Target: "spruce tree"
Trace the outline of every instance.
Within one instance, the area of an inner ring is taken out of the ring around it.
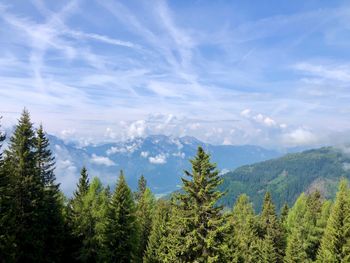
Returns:
[[[347,248],[349,243],[350,237],[350,199],[348,186],[347,182],[344,178],[340,183],[339,187],[333,207],[329,218],[327,224],[321,243],[317,258],[317,262],[328,262],[332,263],[343,262],[348,262],[349,251]]]
[[[223,194],[216,189],[221,184],[222,180],[219,176],[215,164],[210,163],[210,156],[205,153],[203,149],[199,146],[196,157],[191,161],[192,167],[192,172],[184,171],[190,179],[182,178],[183,184],[183,192],[178,195],[175,204],[177,207],[170,226],[171,228],[168,241],[174,244],[173,248],[169,250],[171,257],[176,257],[178,262],[221,262],[223,257],[222,245],[224,237],[224,223],[223,218],[220,213],[223,207],[216,205],[218,200]]]
[[[275,254],[276,262],[282,262],[283,260],[285,245],[285,234],[280,222],[277,216],[275,211],[275,207],[272,200],[270,192],[267,192],[264,199],[262,211],[260,217],[260,227],[259,234],[261,238],[266,241],[263,244],[263,251],[270,250],[271,242],[272,242],[274,248],[273,250]]]
[[[166,237],[168,232],[167,225],[170,219],[170,205],[167,201],[163,200],[159,200],[157,203],[154,214],[152,222],[152,226],[148,241],[147,248],[144,255],[143,260],[144,263],[162,263],[164,258],[163,254],[163,250],[166,245]]]
[[[147,188],[147,182],[144,176],[142,174],[138,181],[138,187],[136,192],[135,193],[135,201],[138,202],[141,197],[146,190]]]
[[[77,190],[74,193],[74,199],[80,199],[84,196],[85,196],[88,191],[90,183],[89,185],[89,181],[88,174],[86,167],[84,165],[82,169],[81,169],[79,181],[77,186]]]
[[[24,110],[16,126],[14,133],[10,139],[9,147],[5,154],[5,169],[8,174],[10,181],[12,203],[11,208],[8,212],[8,217],[14,224],[12,231],[14,237],[13,244],[15,260],[21,262],[41,262],[44,258],[44,231],[42,224],[45,216],[44,201],[44,185],[41,179],[40,175],[37,171],[36,160],[36,140],[35,135],[28,111]]]
[[[83,234],[82,245],[80,249],[78,257],[81,262],[106,262],[104,244],[104,233],[106,225],[107,214],[108,204],[108,198],[106,193],[99,179],[96,176],[92,181],[87,192],[83,198],[83,207],[82,211],[81,222],[77,222],[79,225],[79,231]]]
[[[138,230],[135,212],[135,205],[133,199],[132,193],[126,182],[123,172],[121,171],[115,191],[110,202],[110,206],[108,211],[105,232],[105,237],[104,237],[108,262],[118,262],[122,263],[127,262],[135,262],[137,259],[137,230]]]
[[[153,195],[150,189],[146,188],[143,192],[139,190],[140,196],[136,206],[136,213],[139,230],[139,238],[138,257],[142,260],[144,254],[147,246],[148,240],[152,225],[152,215],[155,203],[155,200]]]
[[[251,204],[247,195],[243,194],[238,198],[234,207],[229,221],[232,226],[233,231],[231,232],[227,241],[225,241],[230,248],[228,254],[232,257],[226,260],[241,262],[253,262],[253,248],[257,238],[257,225],[256,218],[252,204]]]
[[[42,223],[42,227],[45,232],[44,234],[45,238],[44,242],[45,246],[44,248],[45,252],[45,261],[50,262],[58,262],[63,251],[64,223],[62,212],[63,207],[60,199],[61,195],[59,189],[59,184],[57,184],[54,172],[55,160],[51,151],[49,148],[49,141],[41,124],[37,131],[36,142],[36,164],[37,170],[44,185],[44,220]]]
[[[284,225],[288,216],[289,211],[289,207],[287,203],[286,203],[282,206],[280,216],[280,221],[282,225]]]
[[[286,254],[284,260],[285,263],[304,263],[311,262],[307,255],[304,247],[303,246],[304,243],[302,239],[303,239],[301,231],[301,228],[297,227],[295,227],[288,237],[287,247],[286,250]]]
[[[16,226],[11,213],[14,202],[13,197],[12,187],[8,171],[6,171],[3,161],[2,149],[1,149],[3,141],[5,140],[5,134],[0,131],[0,258],[4,262],[13,262],[15,257],[14,241],[15,237],[12,228]]]
[[[67,229],[71,231],[71,234],[66,237],[70,242],[71,246],[69,247],[72,249],[67,249],[66,253],[69,254],[72,259],[78,260],[80,257],[80,252],[83,248],[83,242],[85,238],[85,233],[84,228],[81,223],[84,219],[85,214],[84,203],[84,199],[88,192],[90,184],[89,181],[87,170],[84,166],[81,170],[80,177],[75,191],[74,192],[73,197],[69,202],[67,208]]]

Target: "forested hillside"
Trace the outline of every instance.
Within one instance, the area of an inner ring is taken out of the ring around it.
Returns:
[[[262,262],[266,263],[319,262],[350,262],[350,191],[346,179],[341,179],[335,201],[325,199],[320,192],[311,187],[307,193],[301,193],[290,209],[286,203],[279,216],[274,203],[276,191],[271,193],[262,187],[264,197],[260,211],[257,215],[247,194],[240,194],[231,209],[225,210],[216,203],[226,193],[217,189],[223,182],[215,165],[202,147],[198,147],[196,154],[190,161],[191,169],[185,171],[182,180],[182,191],[176,194],[169,200],[156,200],[148,186],[144,177],[139,178],[137,192],[132,192],[127,183],[123,171],[115,176],[116,185],[114,189],[103,185],[97,177],[90,177],[87,169],[82,167],[79,181],[72,197],[68,199],[62,194],[56,181],[54,170],[55,161],[49,147],[49,142],[42,126],[34,128],[28,112],[24,111],[10,139],[9,147],[0,157],[0,262],[156,262]],[[302,154],[311,155],[306,164],[315,164],[310,170],[316,169],[321,161],[327,163],[322,154],[311,151]],[[331,149],[322,149],[331,160],[336,156],[343,163],[342,155]],[[0,147],[5,135],[0,133]],[[291,155],[283,158],[292,159],[299,155]],[[331,179],[333,184],[337,182],[335,174]]]
[[[346,154],[343,150],[331,147],[325,147],[318,149],[305,151],[300,153],[289,154],[283,157],[262,162],[256,164],[243,166],[223,176],[224,182],[220,187],[220,190],[228,191],[221,201],[225,206],[231,207],[240,194],[245,193],[249,195],[257,210],[261,205],[266,191],[271,192],[275,203],[278,209],[286,202],[292,205],[301,192],[311,192],[317,189],[327,198],[331,198],[335,196],[337,186],[341,177],[350,178],[350,155]]]

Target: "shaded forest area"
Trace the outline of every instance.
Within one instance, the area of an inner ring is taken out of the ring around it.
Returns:
[[[0,156],[0,262],[267,262],[350,262],[350,192],[346,179],[342,180],[334,201],[324,199],[318,191],[307,194],[301,194],[291,209],[286,205],[277,213],[270,193],[266,192],[260,213],[256,214],[248,196],[244,194],[238,197],[232,209],[226,211],[216,203],[225,194],[217,189],[222,180],[215,165],[210,161],[210,156],[199,146],[196,156],[191,160],[192,170],[186,171],[183,180],[182,192],[174,194],[170,200],[156,200],[149,188],[144,177],[140,178],[137,192],[131,192],[121,171],[114,190],[102,185],[98,178],[89,179],[87,170],[82,168],[80,178],[72,198],[66,198],[61,192],[54,173],[55,162],[54,157],[49,149],[49,142],[42,127],[34,128],[28,112],[24,110],[11,137],[7,148]],[[0,145],[6,136],[0,135]]]

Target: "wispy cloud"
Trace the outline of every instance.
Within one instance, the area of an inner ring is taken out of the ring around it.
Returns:
[[[85,143],[98,140],[118,140],[158,133],[195,136],[203,140],[216,143],[255,143],[265,145],[275,145],[291,143],[318,143],[314,140],[299,139],[308,137],[307,132],[320,139],[319,134],[330,134],[350,129],[348,122],[350,68],[347,62],[350,58],[347,51],[346,38],[349,26],[350,10],[347,4],[313,5],[267,11],[257,6],[258,11],[242,8],[237,4],[203,2],[199,5],[194,2],[184,6],[175,2],[159,0],[150,3],[146,1],[73,1],[52,3],[46,1],[34,0],[20,5],[9,1],[0,5],[1,16],[0,21],[0,83],[1,108],[5,123],[13,124],[18,116],[5,112],[19,112],[25,105],[30,109],[36,122],[43,121],[51,132],[58,134],[63,130],[76,130],[76,134],[69,135],[81,139]],[[324,127],[324,122],[329,123],[329,127]]]

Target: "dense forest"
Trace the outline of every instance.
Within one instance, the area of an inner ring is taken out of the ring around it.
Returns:
[[[49,141],[43,127],[34,128],[28,112],[24,110],[6,148],[2,153],[0,159],[0,262],[267,262],[350,262],[350,191],[345,178],[340,182],[336,197],[333,201],[324,199],[321,193],[317,191],[301,194],[291,208],[284,204],[280,212],[276,210],[271,194],[266,190],[259,215],[256,213],[248,196],[244,194],[240,195],[231,209],[227,210],[217,203],[225,194],[219,187],[223,180],[208,154],[200,147],[191,161],[192,170],[184,173],[182,191],[173,195],[169,200],[156,200],[149,188],[144,177],[140,177],[137,191],[133,193],[127,184],[122,171],[116,178],[116,189],[103,186],[98,178],[90,178],[86,169],[82,167],[79,181],[71,198],[66,198],[61,192],[54,173],[55,159],[49,148]],[[0,144],[5,140],[5,136],[0,134]]]
[[[346,169],[350,161],[350,156],[345,150],[338,147],[321,147],[323,148],[307,150],[299,153],[293,153],[277,158],[249,165],[245,165],[223,175],[223,182],[218,189],[226,192],[225,196],[220,200],[220,204],[228,207],[232,207],[238,196],[242,193],[249,195],[256,211],[260,211],[266,190],[270,192],[272,196],[277,210],[279,211],[286,202],[291,206],[302,192],[308,193],[318,189],[325,198],[334,198],[339,182],[342,177],[350,179],[350,169]]]

